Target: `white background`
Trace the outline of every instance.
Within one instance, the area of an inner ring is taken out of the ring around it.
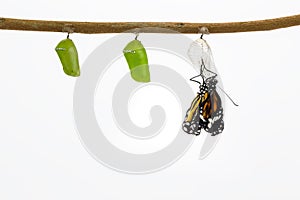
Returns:
[[[0,30],[0,90],[1,94],[0,115],[0,199],[50,199],[129,199],[133,200],[168,199],[282,199],[299,199],[300,161],[299,157],[300,147],[299,115],[300,87],[299,51],[300,43],[298,27],[266,32],[223,34],[213,34],[205,37],[212,47],[217,68],[222,77],[225,89],[241,106],[235,107],[228,103],[226,114],[226,128],[221,139],[213,153],[203,161],[197,161],[201,135],[184,157],[169,168],[157,173],[139,176],[122,174],[111,170],[101,165],[88,154],[81,144],[74,126],[72,106],[75,79],[64,75],[54,49],[55,45],[66,36],[61,33],[6,31]],[[92,21],[172,21],[195,22],[218,22],[251,20],[278,17],[300,13],[300,1],[259,0],[245,1],[195,1],[189,0],[143,1],[91,1],[72,1],[52,0],[45,1],[29,0],[25,1],[1,0],[0,11],[2,17],[57,20]],[[79,52],[79,58],[82,64],[92,50],[114,34],[90,35],[72,34],[72,38],[76,44]],[[188,36],[197,39],[197,35]]]

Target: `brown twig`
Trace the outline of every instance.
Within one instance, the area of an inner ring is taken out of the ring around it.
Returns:
[[[60,32],[65,32],[64,30],[66,26],[72,26],[73,32],[80,33],[90,34],[103,33],[118,33],[127,31],[131,29],[137,28],[154,27],[165,28],[184,33],[199,33],[199,27],[207,27],[210,33],[230,33],[239,32],[262,31],[272,30],[281,28],[285,28],[300,25],[300,15],[295,15],[284,17],[271,19],[252,21],[239,22],[217,23],[196,23],[174,22],[81,22],[59,21],[30,20],[6,18],[0,18],[0,29],[12,30],[35,31]],[[153,32],[154,29],[149,29],[149,32]]]

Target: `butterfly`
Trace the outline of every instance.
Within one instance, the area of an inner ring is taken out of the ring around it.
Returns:
[[[216,92],[216,87],[218,82],[216,78],[217,74],[211,71],[207,70],[203,63],[200,71],[200,75],[194,77],[189,80],[199,83],[199,91],[196,96],[192,102],[190,107],[187,111],[182,127],[183,131],[189,134],[200,135],[202,129],[214,136],[219,134],[223,132],[224,127],[223,114],[223,110],[221,98],[217,91]],[[211,73],[214,75],[207,78],[204,74],[204,69]],[[199,77],[203,80],[201,82],[193,79]]]

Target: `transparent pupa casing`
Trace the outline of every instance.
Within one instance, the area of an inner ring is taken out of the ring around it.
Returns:
[[[197,74],[200,71],[205,78],[213,77],[213,76],[217,75],[215,78],[218,82],[216,86],[216,90],[221,98],[223,110],[223,115],[225,112],[225,97],[223,91],[219,88],[223,89],[223,85],[219,74],[216,68],[213,57],[211,49],[207,42],[204,39],[200,38],[191,43],[187,53],[193,65],[197,70]],[[221,133],[216,136],[212,136],[209,134],[207,134],[205,142],[204,142],[200,152],[199,159],[203,159],[212,151],[220,137]],[[202,83],[203,81],[201,77],[198,78],[200,79],[192,79],[201,82]],[[202,72],[201,69],[204,64],[205,68]],[[224,116],[223,119],[224,121]],[[226,123],[225,126],[226,128]]]
[[[216,68],[213,57],[211,49],[207,42],[204,39],[200,38],[191,43],[187,53],[193,65],[197,70],[198,74],[201,67],[201,65],[204,64],[206,69],[209,69],[202,71],[203,75],[207,78],[211,77],[217,74],[216,80],[217,79],[218,80],[218,84],[217,84],[219,88],[223,88],[223,85],[219,74]],[[220,94],[222,98],[223,101],[224,99],[224,95],[222,91],[221,90],[219,94]]]

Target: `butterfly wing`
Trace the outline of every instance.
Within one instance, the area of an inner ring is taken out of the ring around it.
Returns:
[[[212,90],[208,95],[208,96],[203,103],[203,107],[199,108],[203,111],[200,111],[201,116],[200,117],[201,119],[202,117],[205,122],[208,122],[206,127],[204,127],[205,130],[213,136],[222,133],[223,129],[224,129],[223,112],[222,104],[221,99],[219,95],[216,90]]]
[[[205,102],[208,96],[208,92],[204,92],[206,93],[198,93],[191,104],[190,108],[187,111],[185,119],[182,125],[183,130],[187,133],[190,134],[198,135],[201,133],[201,129],[207,127],[207,122],[203,120],[202,116],[201,118],[202,112],[203,102]]]
[[[199,135],[200,134],[201,128],[199,130],[199,106],[201,99],[201,97],[199,93],[197,95],[192,102],[190,108],[187,110],[185,118],[183,123],[182,126],[183,131],[189,134]]]

